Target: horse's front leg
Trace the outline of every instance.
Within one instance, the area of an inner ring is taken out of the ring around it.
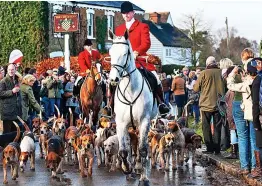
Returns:
[[[119,146],[118,157],[122,163],[121,166],[122,170],[124,173],[125,174],[130,174],[132,171],[131,160],[131,156],[132,156],[130,152],[131,151],[130,142],[130,137],[128,133],[127,126],[127,125],[123,123],[118,123],[117,128],[117,134],[119,142]]]
[[[139,145],[139,154],[141,158],[142,170],[140,180],[140,184],[144,185],[148,185],[149,183],[149,181],[147,177],[146,164],[147,157],[148,153],[148,135],[150,124],[150,120],[148,119],[144,119],[141,123],[139,130],[140,134]]]

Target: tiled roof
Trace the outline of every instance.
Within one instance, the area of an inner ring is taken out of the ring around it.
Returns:
[[[169,23],[162,23],[156,24],[151,21],[147,20],[143,20],[143,22],[149,25],[150,31],[164,46],[177,47],[190,48],[192,45],[192,43],[191,38],[190,40],[186,34],[185,34],[180,30],[176,27],[171,26]]]

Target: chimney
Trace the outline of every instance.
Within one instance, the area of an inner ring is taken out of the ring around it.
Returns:
[[[160,22],[161,14],[159,14],[156,12],[152,13],[150,15],[150,20],[156,24],[160,23],[161,21]]]

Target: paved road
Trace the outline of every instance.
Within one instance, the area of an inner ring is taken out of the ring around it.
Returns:
[[[19,178],[15,181],[10,179],[10,171],[8,171],[9,186],[21,186],[19,185],[42,186],[54,185],[56,186],[69,185],[80,186],[84,185],[93,186],[138,186],[138,179],[131,181],[127,181],[124,175],[119,171],[113,173],[109,173],[106,167],[97,168],[96,164],[94,165],[92,178],[88,177],[86,178],[82,178],[79,173],[76,165],[72,166],[65,164],[64,168],[66,171],[61,177],[60,179],[51,179],[51,173],[45,168],[44,160],[39,158],[38,143],[37,145],[36,168],[35,172],[29,171],[29,166],[27,163],[26,171],[23,173],[19,172]],[[148,173],[149,175],[151,186],[156,185],[162,186],[187,185],[211,185],[206,173],[205,168],[200,165],[198,165],[193,168],[190,161],[189,166],[184,166],[175,171],[165,172],[161,172],[157,170],[153,170],[149,169]],[[0,185],[2,184],[3,176],[2,165],[0,171]]]

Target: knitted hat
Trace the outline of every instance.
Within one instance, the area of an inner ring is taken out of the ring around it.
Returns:
[[[209,56],[206,61],[206,66],[213,65],[217,64],[216,63],[215,57],[211,56]]]
[[[92,41],[90,39],[86,39],[84,43],[84,46],[91,46],[92,45]]]
[[[12,64],[10,63],[15,64],[21,64],[23,56],[22,52],[20,50],[16,49],[12,51],[9,58],[9,63]]]
[[[122,3],[121,6],[121,13],[123,14],[133,11],[133,7],[132,3],[128,2],[130,1],[126,1]]]

